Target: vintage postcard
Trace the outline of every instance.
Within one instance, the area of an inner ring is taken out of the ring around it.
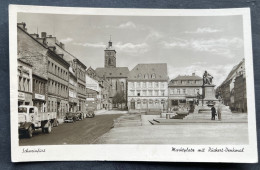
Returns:
[[[190,162],[224,162],[253,163],[258,161],[257,153],[255,99],[253,72],[253,62],[251,38],[250,8],[228,9],[140,9],[84,8],[35,6],[9,5],[10,52],[10,102],[12,162],[47,161],[91,160]]]

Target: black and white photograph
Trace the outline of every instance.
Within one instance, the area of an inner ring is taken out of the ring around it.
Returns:
[[[190,10],[116,9],[74,8],[24,6],[12,5],[10,15],[10,80],[12,152],[13,162],[28,161],[61,160],[119,160],[148,161],[227,162],[257,162],[255,108],[250,16],[250,9]]]

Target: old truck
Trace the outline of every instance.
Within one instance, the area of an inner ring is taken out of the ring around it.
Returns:
[[[54,126],[58,126],[59,123],[57,119],[57,115],[56,112],[44,112],[42,113],[38,112],[38,108],[34,106],[24,105],[22,105],[18,107],[18,116],[19,114],[18,121],[18,126],[19,134],[23,134],[28,135],[26,136],[30,138],[33,136],[33,132],[37,129],[41,129],[43,133],[51,133],[52,127]]]

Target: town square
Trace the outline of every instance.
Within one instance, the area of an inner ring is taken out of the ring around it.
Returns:
[[[194,25],[192,17],[161,18],[157,17],[118,17],[116,21],[112,20],[112,16],[68,16],[45,14],[22,14],[18,14],[17,32],[17,54],[18,103],[19,123],[19,146],[32,145],[104,144],[186,144],[195,145],[206,144],[221,145],[228,144],[233,145],[248,144],[248,117],[245,58],[243,54],[243,37],[241,24],[242,20],[240,16],[220,17],[196,18],[198,25]],[[234,21],[228,26],[224,23]],[[155,25],[154,20],[160,22]],[[80,21],[88,23],[83,25]]]

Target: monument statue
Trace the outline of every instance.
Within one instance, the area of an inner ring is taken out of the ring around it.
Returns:
[[[206,70],[203,75],[203,85],[211,85],[212,83],[213,76],[211,76]]]

